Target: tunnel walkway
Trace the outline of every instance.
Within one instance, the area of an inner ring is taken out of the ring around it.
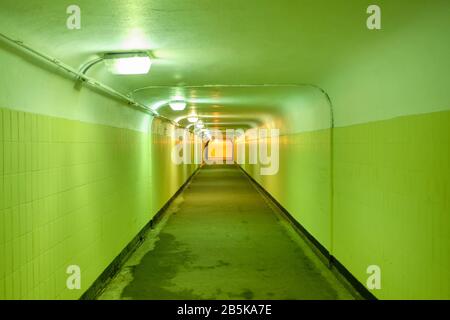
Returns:
[[[114,279],[108,285],[98,299],[353,299],[352,295],[319,259],[311,249],[282,216],[275,212],[252,183],[237,166],[204,166],[184,191],[173,202],[156,228],[150,231],[144,242],[131,256]]]

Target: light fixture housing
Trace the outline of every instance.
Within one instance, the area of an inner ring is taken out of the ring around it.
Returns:
[[[175,111],[181,111],[185,109],[186,107],[186,102],[181,100],[176,100],[178,101],[173,101],[169,103],[170,108]]]
[[[198,122],[197,120],[195,127],[196,125],[196,128],[200,129],[204,128],[204,125],[202,121],[200,119]]]
[[[203,137],[207,139],[210,139],[211,138],[211,134],[210,130],[206,129],[202,129]]]
[[[192,114],[188,116],[187,120],[191,123],[195,123],[199,120],[197,115],[196,114]]]
[[[112,74],[121,75],[130,75],[147,74],[150,70],[152,64],[152,60],[147,52],[134,52],[132,53],[111,53],[105,54],[103,58],[107,67]]]

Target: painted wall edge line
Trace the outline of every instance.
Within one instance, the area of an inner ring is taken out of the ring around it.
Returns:
[[[308,242],[316,248],[323,257],[324,259],[328,261],[328,266],[331,270],[334,267],[352,286],[354,290],[367,300],[378,300],[357,278],[353,276],[349,270],[335,257],[306,229],[302,225],[299,221],[298,221],[266,190],[252,177],[244,170],[241,166],[237,165],[240,169],[251,181],[251,182],[271,200],[285,216],[298,233],[307,238]]]
[[[91,285],[81,296],[78,300],[95,300],[113,277],[118,273],[120,269],[130,256],[144,241],[146,233],[156,225],[160,220],[169,206],[171,205],[178,195],[180,195],[189,184],[201,168],[202,166],[198,167],[184,183],[166,203],[154,216],[138,233],[105,269]]]

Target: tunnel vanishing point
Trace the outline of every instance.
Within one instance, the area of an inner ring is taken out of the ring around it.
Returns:
[[[58,1],[0,0],[0,300],[57,299],[218,300],[450,299],[450,290],[450,22],[450,2],[445,0],[363,0],[276,1],[136,0]]]

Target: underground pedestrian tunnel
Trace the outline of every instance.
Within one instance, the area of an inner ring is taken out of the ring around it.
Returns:
[[[1,0],[0,13],[0,299],[450,299],[450,150],[449,59],[450,3],[444,0],[308,1],[104,0],[50,1]]]

